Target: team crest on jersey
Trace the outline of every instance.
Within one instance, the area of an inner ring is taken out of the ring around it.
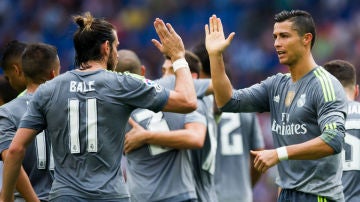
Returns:
[[[288,106],[286,107],[290,106],[290,105],[292,102],[295,96],[295,91],[288,91],[288,92],[285,99],[285,106]]]
[[[273,101],[279,103],[280,99],[280,97],[281,96],[278,95],[274,96],[273,100],[275,100]]]
[[[297,103],[297,107],[301,107],[305,104],[306,100],[306,94],[302,94],[298,100]]]
[[[144,79],[144,81],[147,85],[152,86],[156,85],[155,84],[155,82],[151,80],[147,79]]]
[[[162,89],[162,87],[157,83],[153,81],[148,79],[144,79],[144,82],[149,86],[153,86],[157,92],[160,92]]]

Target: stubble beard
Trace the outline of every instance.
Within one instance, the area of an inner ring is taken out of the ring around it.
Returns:
[[[117,64],[116,65],[117,61],[116,59],[118,58],[114,58],[113,53],[113,49],[111,48],[107,63],[107,70],[114,70]]]

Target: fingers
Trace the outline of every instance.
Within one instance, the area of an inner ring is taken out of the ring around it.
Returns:
[[[256,156],[258,152],[256,151],[250,150],[250,153],[255,156]]]
[[[167,27],[169,32],[172,34],[177,34],[170,23],[166,23],[166,27]]]
[[[129,151],[129,145],[128,147],[129,143],[129,142],[127,138],[127,134],[125,134],[124,149],[123,150],[124,154],[127,154]]]
[[[252,151],[251,149],[250,153],[255,156],[254,163],[254,168],[260,172],[264,173],[265,172],[266,172],[269,167],[265,162],[262,156],[262,151]]]
[[[214,32],[219,32],[219,21],[220,19],[215,16],[217,15],[213,15],[213,22],[214,28]]]
[[[232,34],[231,32],[226,40],[228,44],[230,44],[234,37],[235,36],[235,32],[232,32]]]
[[[215,28],[214,30],[215,25],[213,24],[215,24],[214,19],[215,18],[217,17],[214,15],[212,15],[209,20],[210,32],[210,33],[215,31]]]
[[[157,18],[156,18],[154,22],[154,26],[157,33],[160,39],[161,42],[168,34],[168,31],[165,24],[164,23],[161,19]]]
[[[216,17],[216,15],[212,15],[209,19],[209,24],[210,28],[209,30],[210,34],[212,32],[222,32],[223,30],[221,22],[221,19]]]
[[[128,123],[133,127],[134,127],[138,124],[131,118],[129,118]]]
[[[217,30],[222,33],[223,33],[223,28],[222,23],[220,18],[217,18],[216,21],[217,26]]]
[[[163,52],[163,47],[161,43],[155,39],[150,40],[152,41],[152,42],[155,46],[156,47],[161,51],[159,52]]]
[[[205,36],[208,36],[210,33],[208,24],[206,24],[205,27]]]

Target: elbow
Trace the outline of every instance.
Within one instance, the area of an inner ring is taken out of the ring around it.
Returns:
[[[195,141],[193,144],[193,149],[201,149],[203,147],[204,143],[203,141],[197,140],[199,141]]]
[[[25,148],[23,147],[17,146],[12,144],[12,146],[11,144],[7,152],[6,158],[8,158],[8,156],[24,156],[25,154]]]
[[[206,130],[205,130],[203,135],[199,135],[200,131],[195,131],[195,134],[192,135],[197,137],[194,140],[193,145],[193,149],[199,149],[203,148],[205,140],[206,132]]]
[[[10,146],[9,150],[8,151],[7,155],[13,155],[11,156],[15,155],[18,155],[25,154],[25,148],[16,146]]]

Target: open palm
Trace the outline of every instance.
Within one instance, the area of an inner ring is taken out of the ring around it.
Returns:
[[[206,48],[209,54],[218,54],[223,52],[230,44],[235,34],[233,31],[225,40],[225,38],[221,21],[221,19],[216,17],[216,15],[214,15],[210,17],[209,22],[209,26],[207,23],[205,26],[205,33],[206,37],[205,40]]]

